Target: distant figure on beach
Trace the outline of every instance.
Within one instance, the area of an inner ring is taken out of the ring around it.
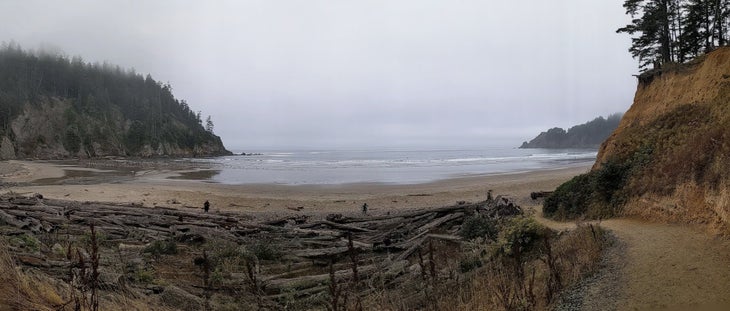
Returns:
[[[210,204],[208,200],[207,199],[204,203],[204,207],[203,207],[205,212],[207,213],[209,211],[210,205]]]
[[[363,215],[366,215],[367,213],[368,204],[366,203],[364,203],[362,207],[362,211]]]

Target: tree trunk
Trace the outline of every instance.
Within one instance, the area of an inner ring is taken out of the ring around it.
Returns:
[[[669,11],[669,0],[665,0],[660,3],[660,21],[662,29],[660,36],[660,51],[663,63],[673,62],[672,52],[671,54],[670,25],[671,21]]]
[[[718,46],[724,46],[725,44],[724,31],[723,24],[725,21],[724,11],[722,6],[723,0],[715,0],[715,26],[717,34],[718,42]]]

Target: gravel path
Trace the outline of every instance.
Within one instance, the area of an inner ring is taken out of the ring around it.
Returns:
[[[611,232],[617,240],[601,263],[602,267],[598,272],[565,292],[555,310],[652,310],[665,309],[690,310],[730,310],[730,240],[710,235],[699,226],[655,223],[634,219],[619,218],[602,221],[601,226]],[[550,221],[541,217],[540,213],[536,213],[536,218],[542,223],[557,230],[564,230],[575,226],[571,223]]]
[[[564,291],[554,309],[562,311],[585,310],[603,310],[607,311],[618,310],[618,303],[623,297],[622,288],[621,284],[626,281],[623,272],[623,268],[625,265],[626,244],[614,236],[611,236],[611,245],[607,250],[600,264],[600,268],[596,273]]]

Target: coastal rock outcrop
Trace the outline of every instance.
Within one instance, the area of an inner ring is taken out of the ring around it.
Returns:
[[[0,106],[0,159],[30,158],[47,159],[80,158],[112,156],[157,157],[162,156],[189,157],[227,155],[232,154],[225,149],[219,137],[213,133],[212,120],[204,127],[200,112],[194,112],[187,103],[174,97],[171,86],[154,80],[150,75],[145,76],[107,64],[102,65],[87,63],[77,57],[69,58],[63,55],[23,51],[20,47],[10,44],[0,48]]]
[[[616,128],[621,118],[621,114],[612,114],[605,118],[599,117],[589,122],[571,127],[567,131],[559,127],[552,128],[545,132],[542,132],[537,136],[528,142],[524,142],[519,148],[540,148],[555,149],[578,148],[584,148],[597,149],[600,145]]]
[[[50,159],[79,158],[114,156],[161,157],[169,156],[176,157],[191,157],[225,155],[230,154],[225,148],[218,136],[213,135],[189,146],[180,146],[179,140],[172,138],[161,138],[157,141],[145,142],[137,148],[130,140],[131,133],[130,120],[126,119],[121,113],[111,110],[102,118],[84,114],[73,113],[73,99],[45,98],[37,98],[34,103],[24,105],[21,113],[10,122],[9,133],[0,140],[0,159],[4,160],[22,158]],[[181,124],[177,124],[181,131],[192,131]]]
[[[94,64],[85,62],[79,57],[70,57],[60,54],[25,51],[13,43],[0,47],[0,93],[0,160],[15,159],[54,159],[117,156],[148,157],[192,157],[230,155],[217,135],[213,134],[213,124],[209,117],[204,128],[200,110],[195,113],[184,100],[177,99],[172,93],[172,86],[154,80],[150,75],[146,76],[108,64]]]

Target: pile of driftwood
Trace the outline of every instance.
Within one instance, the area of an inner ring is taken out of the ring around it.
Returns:
[[[549,196],[552,195],[553,191],[539,191],[535,192],[531,192],[530,196],[532,200],[535,200],[539,198],[544,198]]]
[[[132,204],[118,204],[45,199],[40,195],[30,196],[8,196],[0,198],[0,229],[3,235],[30,233],[40,235],[58,232],[77,236],[88,234],[90,224],[105,236],[105,243],[121,245],[142,245],[160,240],[175,241],[182,244],[191,241],[226,240],[242,245],[271,241],[283,256],[276,261],[259,261],[254,279],[256,291],[270,301],[276,301],[285,295],[304,296],[325,293],[332,290],[330,286],[332,280],[366,280],[376,273],[392,282],[402,275],[416,262],[426,242],[435,240],[462,243],[458,233],[464,220],[470,217],[482,217],[494,219],[523,213],[510,199],[500,197],[477,203],[460,202],[452,206],[404,211],[375,216],[361,215],[356,217],[333,214],[321,217],[294,212],[280,219],[256,220],[242,212],[227,212],[205,213],[199,210],[160,207],[150,208]],[[15,254],[23,264],[39,267],[53,266],[60,264],[32,254]],[[247,275],[235,275],[242,287],[251,282],[252,272]],[[29,256],[34,260],[21,260]]]

